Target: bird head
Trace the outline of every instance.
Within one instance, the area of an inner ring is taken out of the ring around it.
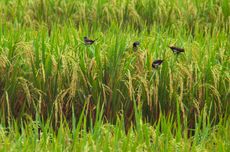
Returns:
[[[85,40],[89,39],[85,36],[84,39]]]
[[[133,47],[136,47],[140,45],[140,43],[141,42],[137,41],[133,43]]]

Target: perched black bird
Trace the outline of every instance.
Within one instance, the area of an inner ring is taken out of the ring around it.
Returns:
[[[138,45],[139,47],[140,43],[139,41],[135,41],[133,44],[133,50],[136,51],[138,50]]]
[[[174,46],[169,46],[169,48],[174,52],[172,53],[178,54],[185,51],[183,48],[179,48]]]
[[[159,66],[163,63],[163,60],[156,60],[152,62],[152,66],[153,68],[157,68]]]
[[[84,39],[85,46],[86,45],[92,45],[96,40],[97,39],[93,40],[92,40],[85,36]]]

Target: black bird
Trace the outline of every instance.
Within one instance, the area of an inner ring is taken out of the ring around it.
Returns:
[[[169,48],[174,52],[172,53],[178,54],[182,52],[186,52],[185,51],[183,48],[179,48],[174,46],[169,46]]]
[[[135,41],[133,44],[133,50],[136,51],[137,51],[138,47],[140,44],[140,42],[139,41]]]
[[[163,60],[156,60],[152,62],[152,66],[153,68],[157,68],[159,66],[163,63]]]
[[[84,39],[85,46],[86,45],[92,45],[96,40],[97,39],[93,40],[92,40],[85,36]]]

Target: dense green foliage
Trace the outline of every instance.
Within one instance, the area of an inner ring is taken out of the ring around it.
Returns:
[[[66,148],[91,148],[90,150],[110,150],[118,147],[122,150],[135,150],[139,148],[149,151],[153,148],[157,151],[169,148],[172,152],[178,147],[182,150],[195,150],[212,148],[214,143],[220,143],[218,150],[228,150],[230,143],[229,131],[230,97],[230,4],[227,0],[155,0],[119,0],[115,1],[101,0],[61,0],[57,1],[53,0],[6,0],[0,2],[0,123],[0,134],[4,145],[13,144],[17,147],[26,141],[25,145],[31,145],[32,149],[45,146],[43,150],[55,148],[60,143]],[[185,48],[185,53],[176,55],[169,49],[169,44]],[[156,69],[151,68],[151,62],[156,59],[164,59],[163,65]],[[89,46],[84,45],[83,36],[98,39],[93,45]],[[140,48],[135,53],[132,49],[132,42],[140,40]],[[41,140],[37,141],[38,135],[32,133],[38,128],[42,130]],[[34,139],[33,144],[27,142],[27,138]],[[103,149],[100,145],[106,143],[108,149]],[[54,145],[49,147],[49,137]],[[77,141],[79,141],[79,145],[71,145]],[[113,138],[110,143],[107,138]],[[195,138],[188,138],[193,134]],[[130,133],[126,132],[131,128]],[[13,137],[17,141],[12,141]]]
[[[60,126],[58,133],[56,133],[50,128],[48,123],[41,125],[43,131],[39,138],[37,122],[31,123],[26,125],[22,132],[18,132],[18,126],[14,126],[15,129],[10,129],[7,134],[0,126],[0,151],[50,151],[126,151],[200,151],[224,151],[228,152],[230,148],[230,141],[229,143],[230,135],[230,122],[222,122],[214,127],[207,125],[203,130],[196,129],[195,137],[189,138],[181,135],[179,130],[175,128],[175,124],[162,117],[161,121],[154,128],[148,124],[140,124],[135,130],[131,130],[127,136],[123,130],[123,125],[120,120],[116,125],[104,124],[98,123],[94,129],[88,132],[84,131],[80,131],[76,128],[72,132],[66,124]],[[176,131],[176,134],[172,134],[171,129],[174,128],[173,131]],[[162,130],[160,129],[160,125],[162,126]]]

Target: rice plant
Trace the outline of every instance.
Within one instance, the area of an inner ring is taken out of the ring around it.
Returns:
[[[81,151],[142,151],[173,151],[178,150],[189,151],[210,150],[227,151],[230,147],[229,127],[230,99],[230,39],[229,35],[230,15],[230,3],[226,0],[192,0],[188,1],[176,0],[137,0],[124,0],[110,1],[106,0],[64,1],[42,0],[26,1],[6,0],[0,2],[0,128],[1,142],[0,147],[2,151],[15,150],[19,147],[38,150],[44,151],[51,150],[69,151],[77,149]]]

